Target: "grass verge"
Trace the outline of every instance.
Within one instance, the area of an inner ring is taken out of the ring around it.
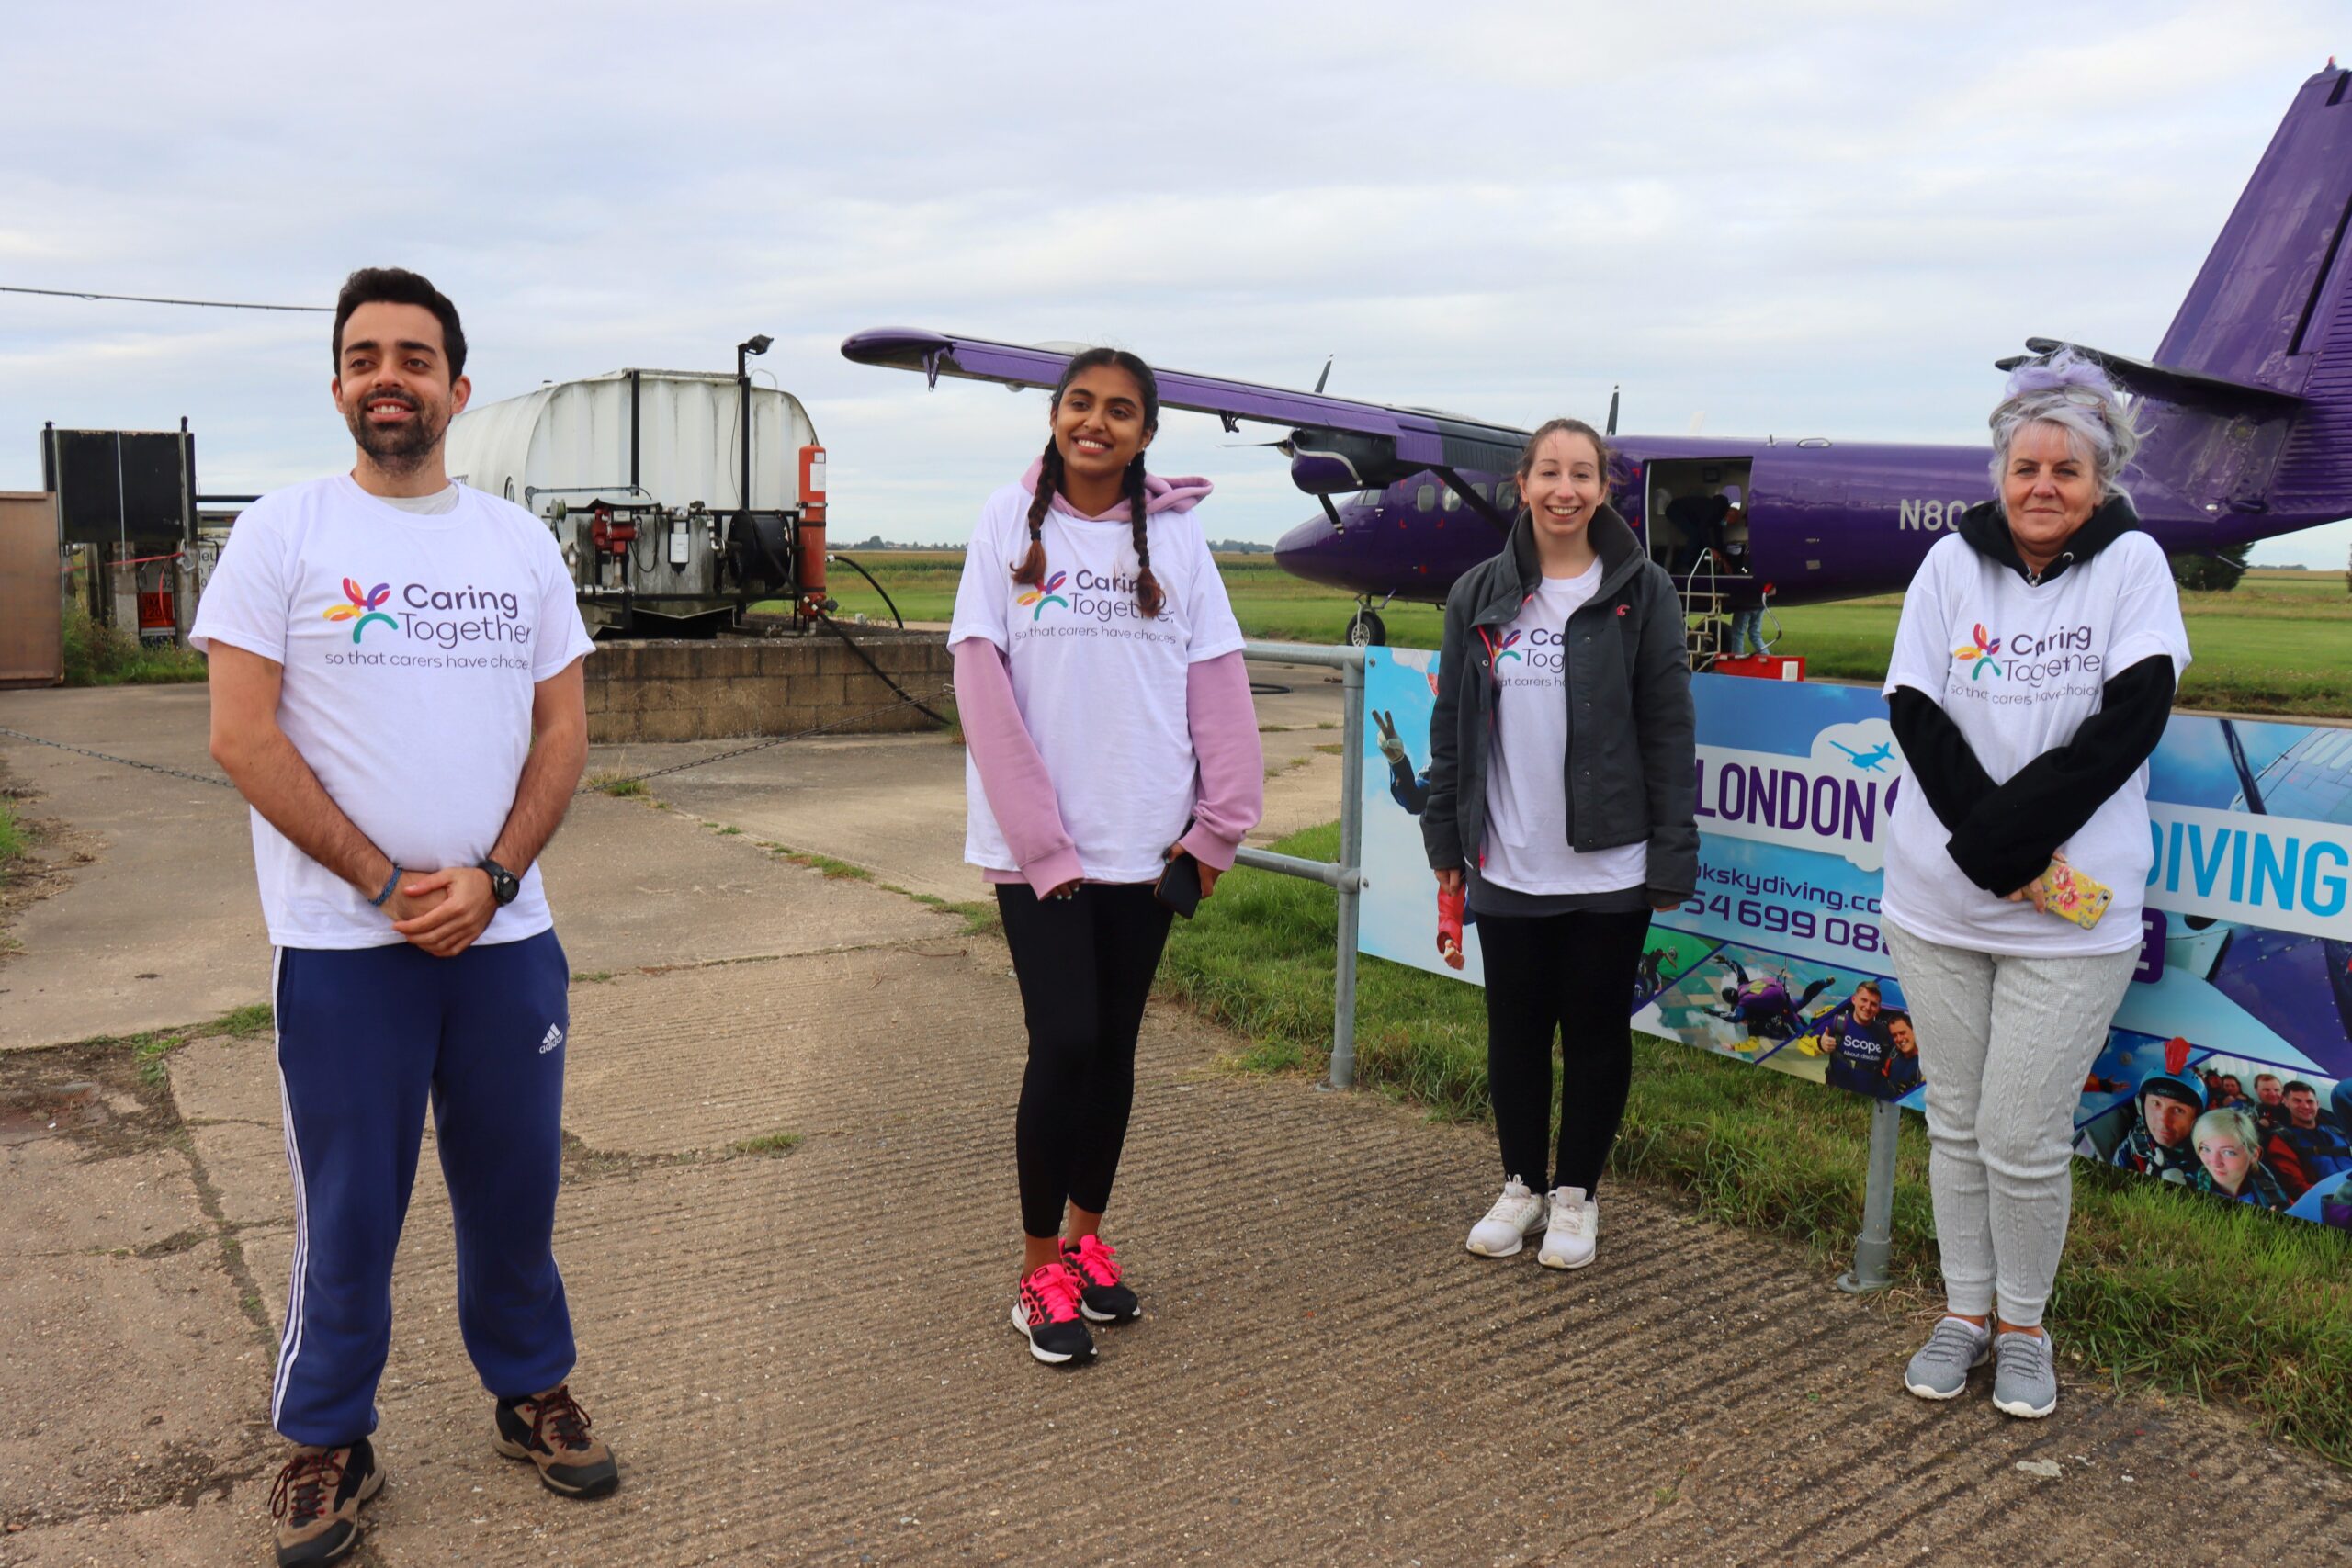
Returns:
[[[2074,1373],[2242,1404],[2268,1432],[2352,1467],[2352,1269],[2344,1235],[2076,1162],[2072,1228],[2049,1319]],[[1688,1194],[1709,1217],[1801,1241],[1825,1264],[1847,1256],[1860,1220],[1869,1107],[1860,1099],[1635,1033],[1634,1089],[1611,1169]],[[1331,1031],[1336,900],[1320,886],[1238,868],[1170,942],[1160,987],[1250,1039],[1235,1065],[1248,1071],[1320,1073]],[[1358,1082],[1449,1122],[1486,1119],[1485,1011],[1476,987],[1368,957],[1358,967]],[[1925,1304],[1938,1299],[1924,1127],[1906,1115],[1898,1164],[1892,1266],[1899,1293]],[[1325,861],[1337,852],[1337,827],[1299,833],[1275,848]]]
[[[0,795],[0,886],[4,886],[10,877],[12,863],[20,858],[27,852],[29,841],[28,830],[18,821],[14,802],[5,795]]]
[[[64,683],[70,686],[99,686],[142,683],[183,683],[206,680],[207,668],[204,658],[191,649],[171,645],[148,647],[134,634],[94,621],[84,607],[76,604],[67,606],[62,628]]]

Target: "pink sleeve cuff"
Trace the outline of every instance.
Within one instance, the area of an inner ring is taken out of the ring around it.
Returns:
[[[1065,847],[1022,867],[1022,878],[1037,897],[1043,897],[1066,884],[1084,880],[1083,867],[1074,848]]]

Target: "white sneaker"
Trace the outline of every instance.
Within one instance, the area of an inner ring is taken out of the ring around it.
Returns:
[[[1526,1237],[1544,1228],[1547,1217],[1546,1198],[1530,1190],[1521,1179],[1514,1178],[1508,1180],[1496,1202],[1469,1234],[1466,1243],[1468,1251],[1484,1257],[1499,1258],[1516,1255],[1521,1250]]]
[[[1590,1263],[1596,1255],[1599,1226],[1597,1201],[1579,1188],[1560,1188],[1551,1194],[1549,1224],[1536,1260],[1544,1267],[1566,1269],[1579,1269]]]

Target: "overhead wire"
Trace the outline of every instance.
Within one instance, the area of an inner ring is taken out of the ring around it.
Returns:
[[[136,302],[173,306],[295,312],[333,313],[334,307],[230,301],[125,295],[99,292],[0,285],[0,293],[6,293],[100,301]]]

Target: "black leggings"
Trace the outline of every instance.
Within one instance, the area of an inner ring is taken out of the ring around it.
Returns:
[[[1030,1049],[1016,1119],[1016,1154],[1023,1229],[1033,1238],[1059,1235],[1066,1204],[1099,1213],[1107,1208],[1133,1102],[1136,1043],[1145,1004],[1170,925],[1171,914],[1148,884],[1083,884],[1069,900],[1041,899],[1023,884],[998,885],[999,905],[1024,1006]]]
[[[1632,1076],[1628,998],[1649,925],[1649,910],[1623,912],[1579,912],[1535,917],[1478,914],[1487,1010],[1490,1091],[1506,1175],[1543,1190],[1551,1101],[1552,1048],[1555,1033],[1562,1043],[1561,1121],[1555,1186],[1595,1190],[1623,1114]]]

